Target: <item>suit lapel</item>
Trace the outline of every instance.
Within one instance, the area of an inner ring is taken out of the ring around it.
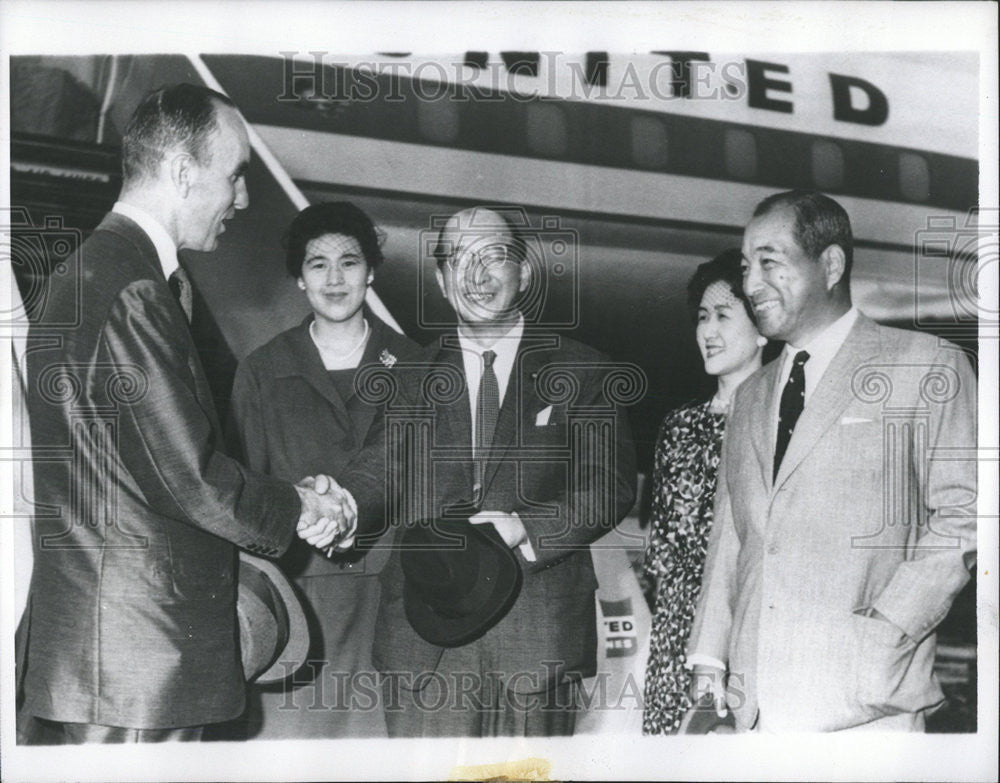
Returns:
[[[191,322],[169,288],[159,256],[151,238],[137,223],[127,216],[110,211],[96,229],[95,233],[105,231],[116,234],[135,244],[139,253],[138,257],[142,268],[135,270],[140,274],[145,273],[161,284],[169,294],[168,299],[176,306],[173,308],[185,324],[194,344]],[[198,293],[192,284],[192,296],[197,298]]]
[[[759,382],[763,387],[762,393],[758,398],[764,401],[762,406],[752,417],[752,441],[757,457],[761,473],[762,486],[770,487],[772,482],[775,441],[774,413],[783,356],[779,356],[765,367]]]
[[[141,275],[147,275],[158,283],[166,293],[165,298],[171,302],[169,314],[181,324],[188,343],[189,361],[196,397],[212,424],[213,429],[218,432],[220,428],[217,405],[209,379],[201,360],[202,340],[196,340],[196,333],[191,322],[169,288],[155,245],[145,230],[129,217],[110,211],[96,229],[95,233],[102,231],[114,233],[133,243],[137,247],[140,267],[134,271]],[[199,295],[192,285],[192,294],[197,302]],[[227,380],[231,383],[231,375]]]
[[[523,428],[533,424],[525,419],[525,414],[536,407],[533,403],[538,400],[534,379],[541,368],[551,361],[556,341],[551,338],[533,339],[523,336],[520,343],[505,394],[484,473],[483,494],[489,489],[508,450],[513,446],[521,445]]]
[[[821,437],[836,421],[839,415],[853,398],[851,379],[856,369],[865,361],[878,353],[879,341],[877,329],[872,321],[859,314],[857,321],[829,366],[811,396],[797,423],[773,486],[772,493],[778,489],[815,446]]]
[[[451,403],[435,404],[435,431],[433,437],[433,443],[435,450],[443,448],[454,456],[445,462],[463,473],[460,482],[454,485],[468,488],[470,496],[458,499],[466,502],[470,501],[473,485],[472,452],[472,426],[468,385],[465,375],[463,360],[457,333],[450,333],[440,338],[440,346],[432,364],[432,367],[442,365],[451,370],[456,371],[463,385],[462,393]],[[443,486],[454,486],[449,482],[443,482]]]

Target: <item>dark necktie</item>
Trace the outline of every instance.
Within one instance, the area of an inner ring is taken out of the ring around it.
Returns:
[[[496,355],[491,349],[482,353],[483,369],[478,395],[476,423],[477,429],[477,449],[481,455],[491,445],[499,412],[499,390],[497,378],[493,366]]]
[[[777,435],[773,467],[773,480],[777,475],[783,458],[795,427],[804,407],[805,381],[804,366],[810,357],[806,351],[799,351],[794,358],[792,367],[781,397],[779,409]]]
[[[182,267],[178,266],[171,274],[168,280],[168,284],[172,293],[178,301],[185,314],[187,321],[190,323],[192,319],[193,301],[193,291],[190,279],[186,272]]]

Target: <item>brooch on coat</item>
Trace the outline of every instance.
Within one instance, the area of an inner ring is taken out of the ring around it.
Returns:
[[[387,349],[383,349],[379,355],[379,359],[383,365],[390,368],[394,366],[397,361],[397,357],[390,353]]]

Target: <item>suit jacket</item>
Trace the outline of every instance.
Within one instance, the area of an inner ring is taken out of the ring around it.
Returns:
[[[519,513],[538,560],[529,563],[518,549],[514,550],[525,575],[522,590],[510,613],[480,640],[496,653],[493,662],[506,674],[523,673],[508,684],[520,692],[543,691],[564,680],[593,675],[596,669],[595,575],[588,544],[616,525],[630,509],[635,498],[636,458],[622,401],[641,386],[632,368],[613,364],[595,350],[558,335],[526,333],[519,347],[489,453],[482,470],[479,508]],[[396,444],[410,437],[409,450],[390,471],[411,484],[399,489],[393,519],[404,524],[419,518],[439,515],[450,506],[473,501],[476,478],[473,465],[470,403],[456,334],[427,349],[424,365],[400,374],[396,401],[388,406],[387,422]],[[419,673],[436,671],[443,650],[418,636],[405,618],[399,551],[395,551],[381,576],[382,596],[373,651],[374,664],[383,672]],[[366,486],[382,489],[384,469],[361,460],[361,468],[345,479],[364,498]]]
[[[51,280],[43,315],[31,332],[28,358],[30,411],[35,472],[34,559],[24,671],[25,711],[47,719],[140,728],[163,728],[202,724],[235,717],[244,707],[244,686],[235,609],[236,547],[272,557],[288,547],[301,509],[296,491],[287,483],[250,472],[221,452],[222,439],[208,386],[182,310],[170,292],[152,242],[132,220],[112,212]]]
[[[927,335],[880,326],[861,315],[818,384],[797,423],[776,479],[771,483],[780,362],[771,362],[739,388],[725,438],[704,580],[688,650],[728,661],[730,694],[740,729],[751,728],[758,714],[766,730],[837,730],[930,708],[944,698],[932,672],[935,650],[934,630],[967,580],[975,557],[976,441],[976,382],[967,358],[956,347]],[[865,615],[873,607],[889,621]]]
[[[312,313],[301,324],[286,331],[251,353],[240,365],[233,384],[230,427],[226,428],[231,452],[251,468],[293,482],[322,472],[337,478],[363,447],[382,437],[383,429],[374,425],[380,409],[354,394],[344,400],[330,377],[309,334]],[[286,574],[297,577],[344,574],[377,573],[386,558],[386,549],[363,558],[352,552],[328,558],[300,539],[296,539],[280,562]],[[365,313],[372,330],[359,369],[368,366],[382,367],[416,358],[421,350],[412,340],[394,331],[370,312]]]

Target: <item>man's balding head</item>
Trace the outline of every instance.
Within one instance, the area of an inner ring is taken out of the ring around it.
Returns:
[[[439,286],[461,323],[471,330],[513,322],[518,316],[517,303],[521,294],[527,289],[531,276],[530,267],[526,260],[525,243],[518,228],[498,209],[483,207],[472,207],[456,213],[441,227],[433,253],[437,263],[436,274]]]
[[[181,150],[190,155],[201,164],[209,163],[209,137],[218,130],[217,114],[219,107],[235,108],[232,102],[222,94],[201,86],[183,83],[160,88],[146,95],[134,112],[125,130],[122,146],[122,164],[124,183],[128,185],[158,175],[160,165],[170,151]]]

